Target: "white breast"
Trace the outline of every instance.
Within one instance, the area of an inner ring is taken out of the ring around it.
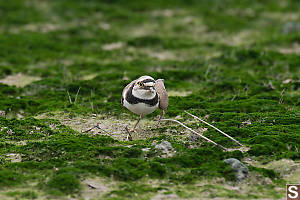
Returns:
[[[150,106],[144,103],[133,104],[129,104],[126,100],[127,99],[124,99],[124,103],[123,105],[132,112],[139,115],[141,114],[146,115],[151,113],[155,111],[158,107],[158,103],[154,106]]]

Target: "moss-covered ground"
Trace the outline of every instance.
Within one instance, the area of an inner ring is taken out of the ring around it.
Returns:
[[[300,2],[296,0],[275,1],[239,0],[165,0],[137,1],[111,0],[20,0],[0,2],[0,195],[0,199],[193,199],[285,199],[285,184],[300,182],[300,14]],[[175,124],[162,122],[160,127],[155,127],[158,111],[146,117],[141,123],[132,141],[127,141],[125,127],[133,125],[137,117],[119,105],[123,87],[133,79],[146,74],[156,78],[163,78],[170,97],[169,107],[166,113],[167,118],[176,118],[218,143],[232,150],[226,152],[201,140],[191,140],[191,133]],[[233,157],[243,161],[250,170],[249,177],[241,183],[236,183],[233,170],[222,160]],[[194,120],[183,112],[185,110],[203,118],[245,145],[242,150],[233,142],[214,130]],[[167,140],[172,144],[174,151],[169,157],[155,150],[154,145]],[[101,128],[82,133],[98,123]]]

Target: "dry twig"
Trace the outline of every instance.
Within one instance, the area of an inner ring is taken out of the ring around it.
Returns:
[[[216,146],[220,147],[221,148],[226,151],[227,151],[227,149],[221,145],[218,144],[204,136],[198,133],[192,129],[188,127],[181,122],[177,120],[171,119],[160,119],[163,121],[170,121],[175,122],[179,124],[193,133],[199,136],[209,142],[215,145]]]
[[[68,89],[67,92],[69,100],[69,103],[72,104],[72,102]]]
[[[77,99],[80,89],[80,87],[79,87],[75,97],[74,103],[76,106],[77,100]]]
[[[96,128],[97,128],[107,133],[109,133],[107,131],[102,128],[101,128],[99,124],[96,125],[84,131],[82,131],[82,133],[86,133]]]
[[[240,145],[240,146],[244,146],[242,144],[230,136],[219,129],[210,124],[196,116],[186,111],[184,111],[184,112],[198,120],[213,128],[224,135],[232,140],[236,143]]]
[[[72,99],[71,99],[69,91],[67,89],[67,93],[69,101],[70,104],[74,103],[76,106],[78,96],[80,89],[80,87],[79,87],[76,94],[74,102],[72,102]]]

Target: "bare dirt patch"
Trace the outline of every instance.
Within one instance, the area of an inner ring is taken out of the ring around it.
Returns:
[[[281,47],[277,48],[278,51],[283,54],[299,54],[300,52],[300,44],[298,43],[293,43],[291,46],[287,47]]]
[[[240,32],[235,34],[229,35],[226,36],[221,34],[217,34],[217,39],[220,43],[225,44],[230,46],[234,46],[249,45],[257,40],[257,37],[258,39],[260,35],[259,31],[248,30],[244,30]]]
[[[184,35],[188,37],[196,38],[197,39],[202,38],[202,34],[207,30],[207,26],[203,22],[202,18],[198,16],[194,16],[187,12],[183,10],[177,9],[167,9],[163,10],[157,10],[151,11],[149,21],[150,19],[150,23],[145,23],[141,25],[128,27],[128,31],[131,37],[137,37],[153,35],[158,36],[166,36],[165,33],[168,33],[168,36],[173,36],[177,37],[180,35]]]
[[[88,178],[82,181],[83,188],[83,192],[81,194],[84,198],[86,200],[95,199],[99,199],[99,197],[101,197],[105,194],[109,192],[113,188],[115,183],[107,179],[99,178],[100,177],[95,177],[93,178]]]
[[[255,160],[252,160],[248,158],[243,161],[246,162],[251,165],[257,167],[271,169],[279,173],[281,177],[290,183],[296,183],[299,179],[300,181],[300,162],[298,161],[294,161],[289,159],[285,159],[277,160],[270,162],[266,164],[262,164],[259,162]]]
[[[124,43],[120,42],[115,42],[117,43],[112,43],[103,45],[102,48],[102,49],[106,51],[110,51],[123,48],[124,47]]]
[[[95,76],[96,78],[98,74],[94,73],[96,74],[91,74],[83,75],[81,79],[84,80],[91,80],[95,78]]]
[[[12,75],[10,75],[6,77],[5,78],[0,80],[1,83],[9,85],[13,85],[17,87],[23,87],[35,81],[37,81],[41,80],[41,78],[36,76],[30,76],[25,74],[19,73],[18,74]]]
[[[274,20],[282,22],[290,21],[294,21],[299,19],[300,18],[300,14],[297,12],[263,12],[262,14],[262,18],[265,18]]]
[[[175,54],[169,51],[155,51],[148,49],[147,50],[143,50],[143,52],[144,52],[150,57],[155,58],[159,60],[175,60],[173,59],[177,60],[178,58]]]
[[[112,117],[102,115],[98,115],[94,114],[90,116],[78,116],[70,118],[67,113],[59,112],[60,113],[55,113],[50,116],[46,114],[38,115],[40,116],[35,117],[39,119],[46,118],[51,118],[59,120],[63,124],[70,127],[75,130],[79,132],[86,132],[87,134],[96,135],[98,134],[110,136],[118,140],[127,140],[127,134],[126,127],[130,128],[134,126],[138,117],[134,121],[128,118],[124,119],[119,119]],[[160,133],[152,131],[151,129],[156,127],[157,123],[158,122],[153,120],[155,119],[147,118],[142,119],[137,128],[137,132],[131,134],[134,140],[142,139],[146,139],[148,138],[157,136],[161,134],[167,134],[165,133]],[[98,123],[99,128],[95,127]],[[93,128],[91,131],[86,131],[90,129]]]
[[[156,195],[150,200],[169,200],[167,199],[179,200],[183,198],[179,198],[176,194],[162,194],[160,193]]]
[[[169,92],[168,90],[168,95],[171,96],[181,96],[182,97],[187,96],[193,93],[191,92],[193,91],[180,91],[170,90]]]
[[[63,124],[79,132],[84,134],[97,135],[104,135],[112,137],[117,140],[122,141],[127,140],[128,132],[126,131],[126,127],[129,129],[133,127],[139,117],[137,115],[135,119],[132,119],[130,114],[125,113],[119,118],[109,116],[92,114],[88,116],[86,115],[82,115],[74,117],[69,117],[69,113],[59,112],[54,113],[46,113],[36,116],[36,118],[41,119],[57,119]],[[135,132],[131,134],[133,140],[143,140],[163,135],[173,136],[177,136],[177,139],[190,137],[193,133],[176,124],[168,122],[161,122],[159,127],[158,125],[157,127],[159,115],[155,117],[148,116],[142,119],[139,124]],[[198,126],[195,130],[199,133],[202,133],[206,130],[200,122]],[[164,128],[167,127],[167,129],[163,131],[155,128]],[[185,123],[199,123],[196,121],[189,121]],[[177,116],[176,119],[180,119],[180,116]]]

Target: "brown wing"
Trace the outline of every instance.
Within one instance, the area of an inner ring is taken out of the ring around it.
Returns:
[[[122,92],[121,105],[123,105],[123,102],[126,95],[126,93],[132,85],[133,84],[135,84],[136,80],[134,80],[128,84],[123,90]]]
[[[157,93],[158,93],[159,99],[159,107],[160,109],[165,110],[168,106],[168,95],[164,85],[164,81],[163,79],[159,79],[155,81],[155,83],[154,87]]]

